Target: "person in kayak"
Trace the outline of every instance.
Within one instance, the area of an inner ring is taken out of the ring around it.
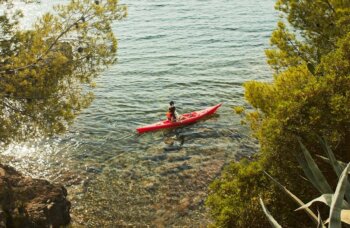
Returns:
[[[177,114],[175,105],[173,101],[170,101],[168,111],[166,114],[168,120],[172,122],[176,122],[177,118]]]

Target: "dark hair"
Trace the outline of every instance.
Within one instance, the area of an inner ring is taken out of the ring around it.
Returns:
[[[169,105],[170,103],[170,105],[174,105],[174,101],[170,101]]]

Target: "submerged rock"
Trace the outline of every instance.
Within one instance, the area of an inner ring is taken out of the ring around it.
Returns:
[[[86,167],[86,171],[89,173],[91,173],[98,174],[102,172],[102,168],[92,166],[90,167]]]
[[[29,178],[24,176],[11,167],[0,164],[0,227],[58,227],[66,225],[70,222],[70,215],[69,213],[71,204],[67,199],[67,191],[62,185],[52,184],[45,180]]]

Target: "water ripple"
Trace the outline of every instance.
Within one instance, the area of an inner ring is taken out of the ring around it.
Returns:
[[[268,46],[268,38],[275,26],[277,16],[273,8],[274,0],[251,0],[241,1],[219,0],[153,0],[123,0],[129,9],[129,18],[114,25],[113,29],[119,37],[118,64],[111,67],[97,79],[96,98],[92,105],[80,115],[68,133],[54,138],[14,145],[2,152],[2,160],[35,177],[42,177],[67,185],[72,202],[73,224],[87,227],[124,225],[143,226],[205,226],[208,222],[202,202],[207,193],[207,186],[229,160],[252,154],[256,148],[255,141],[250,138],[247,128],[240,125],[240,117],[233,115],[232,106],[244,105],[242,84],[248,80],[269,80],[271,72],[265,62],[264,51]],[[136,135],[136,127],[163,119],[170,100],[175,100],[180,114],[224,102],[217,115],[196,124],[172,130]],[[26,7],[24,20],[28,24],[28,17],[37,15],[45,11],[50,4],[61,2],[55,0]]]

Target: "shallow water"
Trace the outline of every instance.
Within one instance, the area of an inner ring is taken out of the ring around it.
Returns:
[[[68,189],[72,207],[73,224],[88,226],[138,225],[193,226],[206,225],[209,221],[203,204],[209,183],[218,175],[224,164],[239,157],[252,155],[257,148],[256,142],[249,137],[249,131],[240,124],[240,117],[233,115],[232,106],[244,104],[242,83],[248,80],[269,80],[271,73],[265,62],[264,49],[268,47],[269,37],[276,24],[277,19],[272,0],[249,0],[243,1],[215,0],[180,0],[175,2],[170,0],[138,1],[124,0],[129,8],[129,18],[114,25],[114,29],[119,38],[118,64],[112,66],[97,79],[98,87],[95,92],[96,98],[92,105],[80,115],[67,134],[53,138],[17,145],[12,145],[2,152],[2,160],[13,165],[23,172],[34,176],[65,184]],[[223,107],[212,117],[193,125],[173,130],[137,135],[134,129],[141,125],[155,122],[164,117],[169,100],[175,101],[180,113],[197,110],[223,102]],[[40,5],[26,6],[26,15],[37,15],[47,9],[47,4],[61,2],[56,0]]]

